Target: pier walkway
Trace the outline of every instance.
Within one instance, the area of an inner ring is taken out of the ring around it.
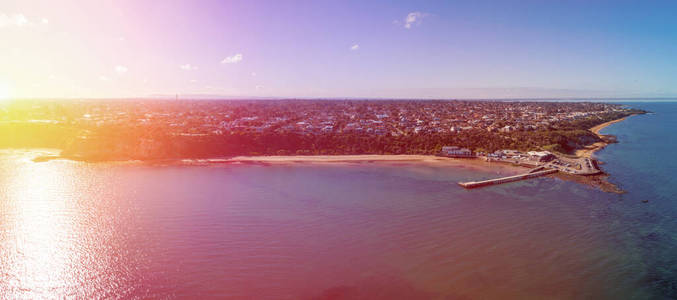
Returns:
[[[534,168],[528,171],[527,173],[534,173],[542,170],[546,167],[542,166],[541,166]]]
[[[546,175],[551,174],[558,172],[558,170],[549,169],[540,171],[538,170],[531,170],[530,172],[523,174],[505,177],[487,180],[481,181],[459,182],[459,185],[467,189],[480,187],[484,186],[501,184],[511,182],[533,178]]]

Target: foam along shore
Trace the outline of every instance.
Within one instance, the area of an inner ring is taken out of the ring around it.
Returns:
[[[593,133],[604,141],[597,142],[584,148],[585,149],[580,149],[575,151],[575,155],[578,157],[587,158],[593,158],[594,153],[602,149],[607,146],[610,142],[608,141],[610,137],[609,135],[604,135],[600,133],[601,130],[611,125],[625,120],[627,117],[622,118],[614,120],[597,125],[589,129]]]
[[[184,162],[227,163],[266,163],[270,164],[305,163],[361,163],[384,162],[412,162],[441,164],[463,166],[479,166],[494,167],[498,165],[475,157],[469,158],[456,158],[432,155],[392,155],[366,154],[364,155],[305,155],[283,156],[238,156],[227,158],[222,158],[190,160],[184,160]],[[509,165],[517,170],[523,170],[525,167],[514,165]]]
[[[460,160],[428,155],[312,155],[308,156],[300,155],[294,156],[238,156],[226,159],[223,161],[250,162],[285,163],[292,162],[316,162],[320,163],[343,162],[362,162],[391,161],[395,162],[410,161],[435,162],[459,162]],[[213,159],[210,161],[215,161],[219,159]],[[464,162],[469,160],[462,160]]]
[[[425,163],[448,166],[463,167],[493,171],[501,170],[510,173],[517,174],[524,171],[524,167],[507,164],[497,164],[489,162],[476,158],[453,158],[430,155],[313,155],[309,156],[299,155],[294,156],[238,156],[227,158],[197,159],[190,159],[180,161],[185,164],[231,164],[235,163],[250,164],[328,164],[355,163]]]
[[[240,156],[221,158],[189,159],[164,159],[144,161],[108,161],[103,163],[126,164],[144,164],[158,166],[183,165],[204,166],[214,166],[222,164],[251,164],[270,165],[277,164],[282,165],[286,164],[290,165],[297,164],[309,165],[314,164],[354,164],[377,163],[391,164],[404,163],[419,163],[470,169],[495,173],[499,175],[506,176],[523,174],[529,167],[506,162],[490,162],[477,158],[453,158],[429,155],[328,155],[306,156],[298,155],[296,156]],[[580,176],[559,173],[552,175],[563,180],[573,181],[592,186],[607,192],[623,193],[619,188],[605,180],[606,175]],[[42,162],[56,159],[71,160],[57,155],[49,156],[37,156],[32,160],[36,162]]]

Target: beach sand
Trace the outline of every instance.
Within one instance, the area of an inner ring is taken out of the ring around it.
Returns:
[[[427,155],[327,155],[323,156],[240,156],[231,158],[191,161],[188,163],[205,164],[209,165],[222,163],[227,164],[235,164],[239,163],[246,164],[262,164],[264,165],[273,164],[341,164],[384,163],[382,164],[405,163],[428,164],[438,166],[442,166],[456,168],[470,168],[468,169],[502,174],[498,177],[521,174],[525,173],[529,168],[509,163],[501,162],[488,162],[481,159],[451,158]],[[608,174],[603,174],[588,176],[579,176],[562,173],[550,175],[546,177],[556,178],[567,181],[571,181],[590,186],[606,192],[617,193],[623,193],[624,191],[607,181]]]
[[[597,142],[584,148],[585,149],[580,149],[575,151],[575,156],[579,157],[588,158],[593,158],[594,153],[606,147],[609,143],[601,141],[603,142]],[[600,134],[601,130],[611,125],[625,120],[627,117],[619,119],[600,124],[589,129],[592,132],[602,139],[605,139],[606,135]]]
[[[506,175],[515,175],[525,173],[526,167],[505,163],[488,162],[477,158],[452,158],[430,155],[374,155],[315,155],[305,156],[301,155],[291,156],[241,156],[221,158],[202,159],[156,160],[142,162],[138,161],[126,161],[120,163],[140,163],[154,165],[204,165],[237,164],[259,164],[263,165],[280,164],[353,164],[376,163],[422,163],[443,166],[466,168],[483,171],[502,173]],[[606,174],[591,176],[575,176],[564,174],[558,174],[549,176],[593,186],[607,192],[620,193],[624,192],[614,185],[606,181]],[[598,142],[575,152],[576,157],[583,157],[592,158],[595,152],[605,147],[608,142]],[[603,139],[607,140],[605,135],[599,134],[602,129],[612,124],[626,120],[622,118],[595,126],[589,130]],[[40,162],[55,159],[68,159],[57,156],[37,156],[33,161]]]
[[[452,158],[429,155],[330,155],[300,156],[239,156],[230,158],[183,161],[184,163],[207,164],[217,164],[221,163],[228,164],[238,163],[267,164],[347,164],[380,163],[421,163],[442,166],[471,168],[473,169],[492,172],[501,171],[511,174],[517,174],[525,172],[525,168],[520,166],[509,164],[499,164],[488,162],[478,158]]]
[[[560,173],[556,175],[561,179],[573,181],[593,186],[603,191],[608,192],[621,194],[625,192],[617,186],[608,181],[607,179],[609,175],[605,173],[591,176],[576,176]],[[594,159],[594,154],[605,147],[609,144],[608,140],[609,136],[600,133],[601,130],[611,125],[625,120],[628,117],[618,119],[600,124],[589,129],[593,133],[605,141],[597,142],[586,147],[587,148],[577,150],[575,154],[577,157]]]

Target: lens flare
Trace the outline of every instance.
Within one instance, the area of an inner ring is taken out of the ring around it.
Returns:
[[[5,83],[0,82],[0,100],[5,100],[10,98],[10,93],[9,86]]]

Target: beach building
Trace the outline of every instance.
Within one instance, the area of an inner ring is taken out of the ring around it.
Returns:
[[[442,149],[441,153],[443,156],[454,157],[474,157],[472,151],[466,148],[461,148],[457,146],[443,146]]]
[[[552,160],[556,158],[553,154],[547,151],[530,151],[526,153],[529,155],[529,159],[533,161],[544,162],[552,161]]]
[[[502,153],[502,156],[511,157],[519,156],[523,154],[521,152],[516,150],[505,149],[503,150],[496,151]]]

